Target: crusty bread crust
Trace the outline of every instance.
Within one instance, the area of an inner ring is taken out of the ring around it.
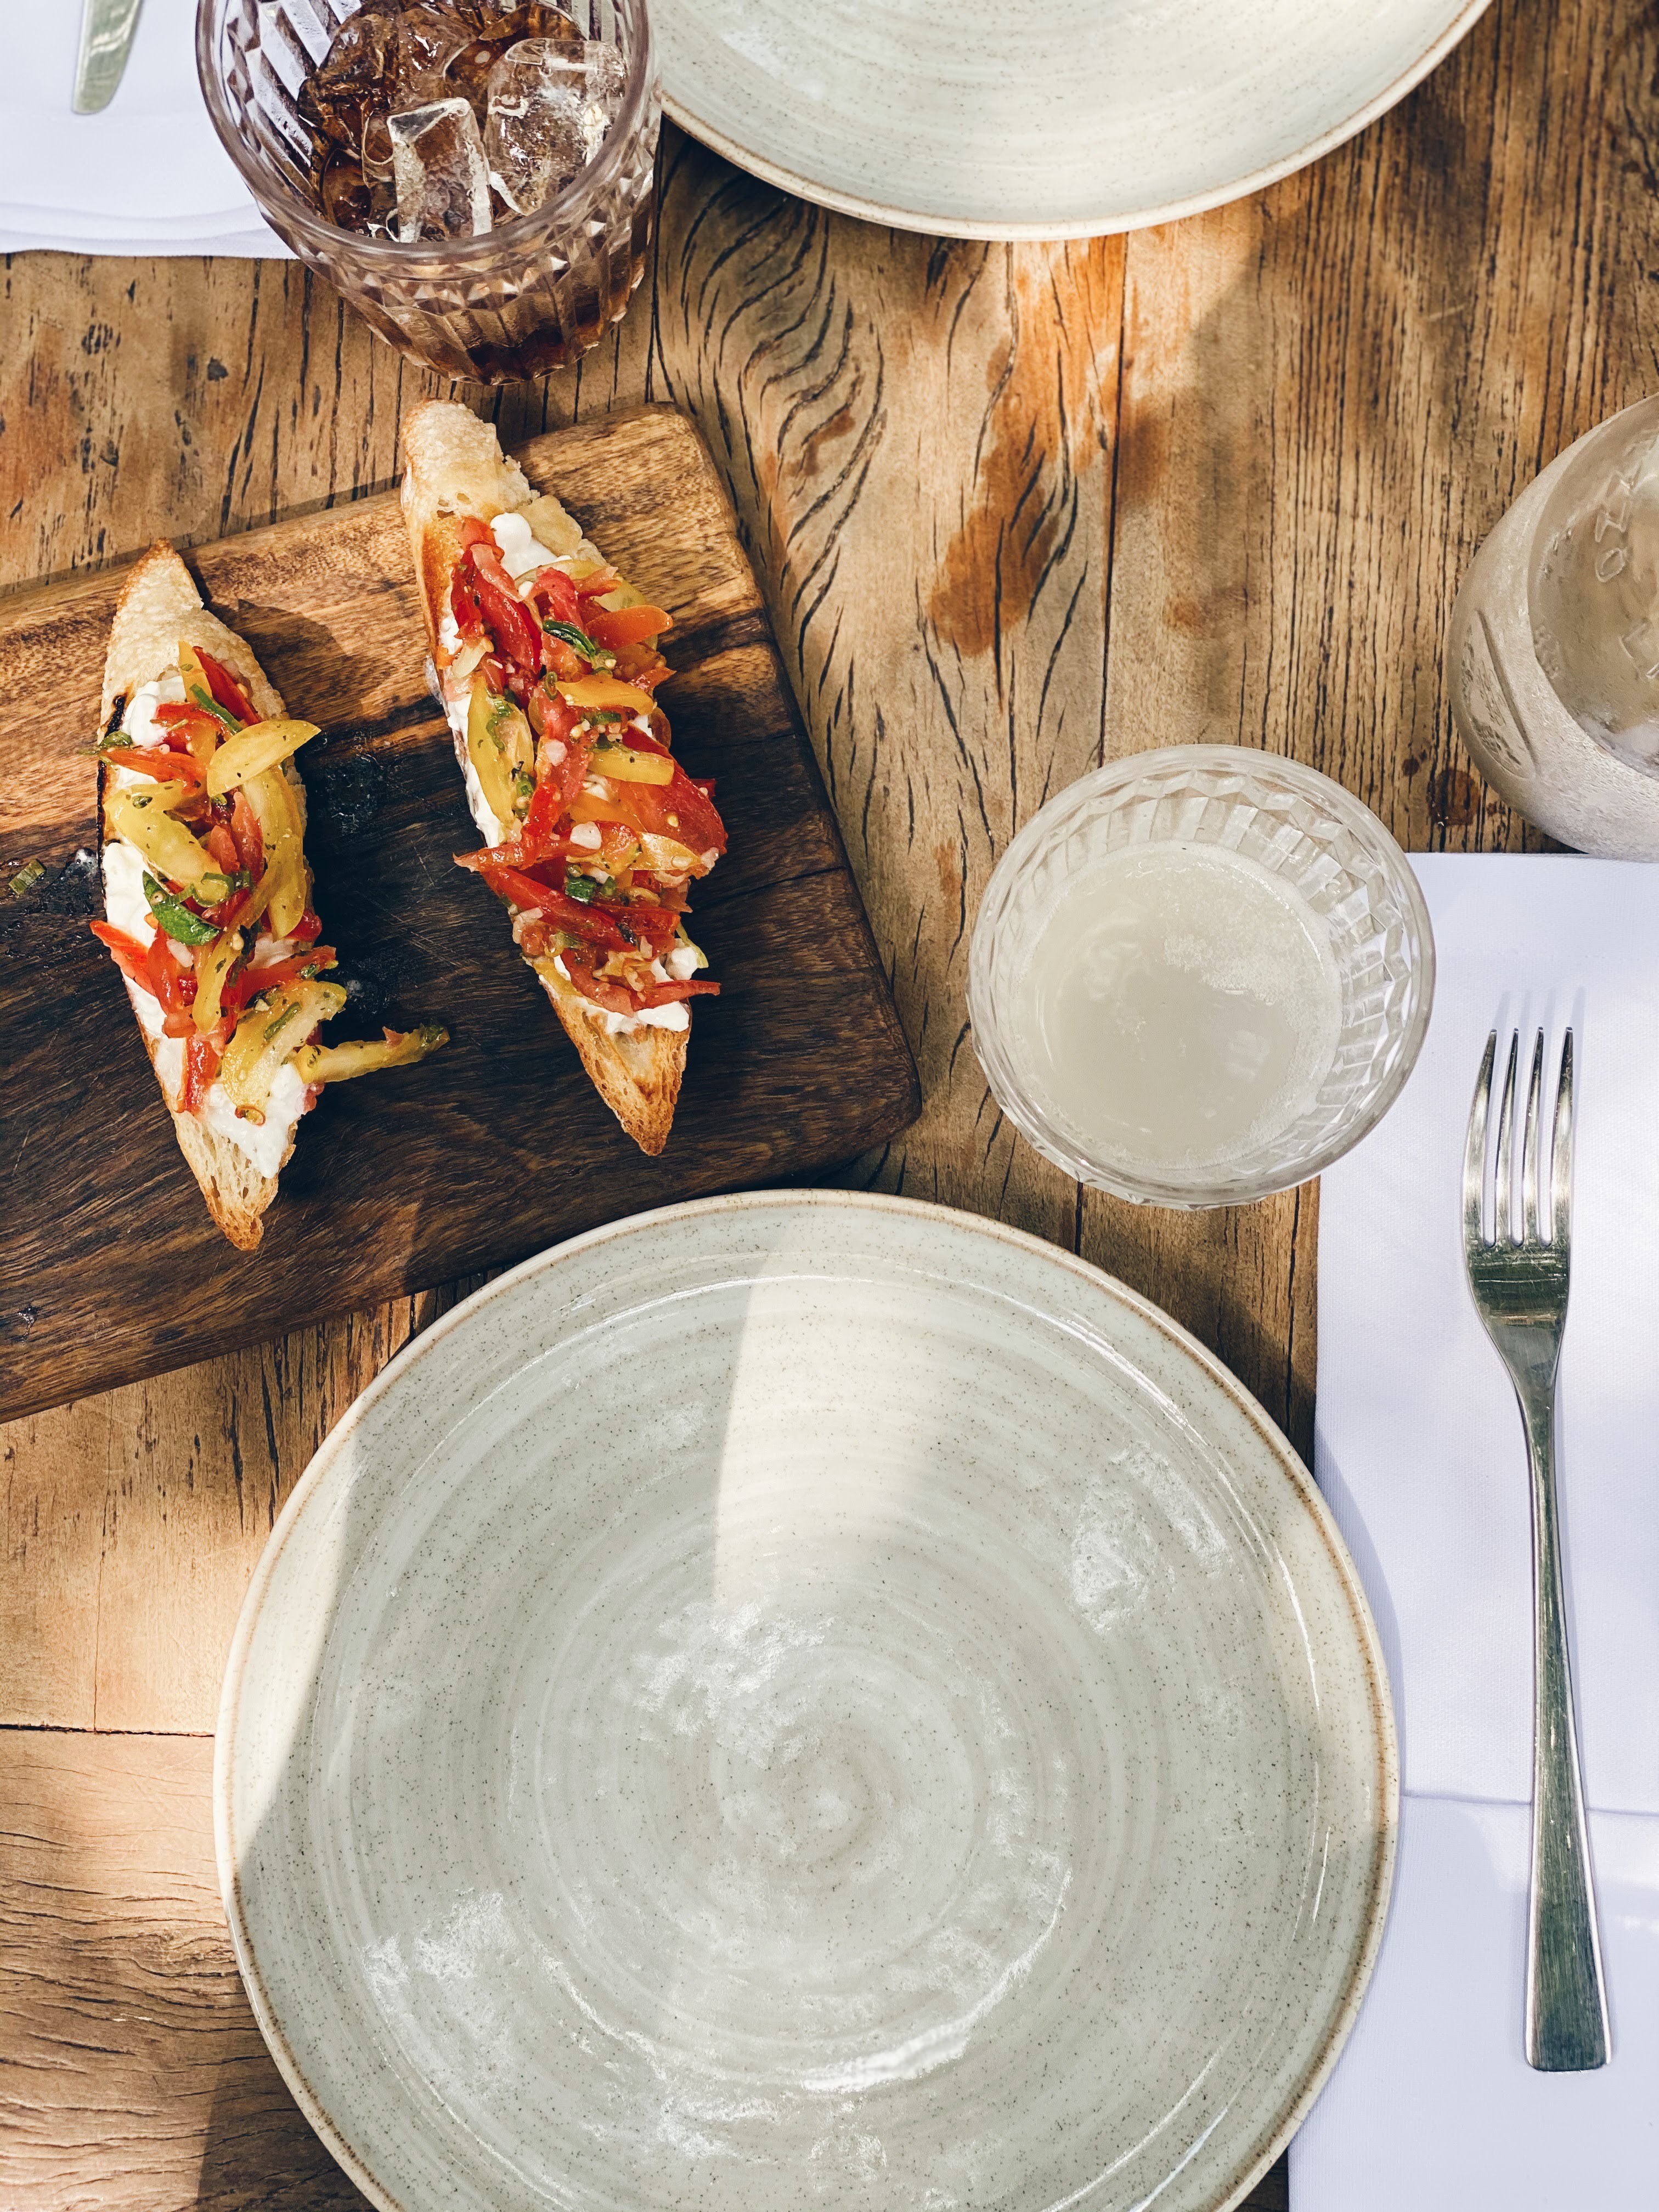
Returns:
[[[404,424],[405,469],[399,497],[409,532],[430,649],[437,653],[439,625],[460,550],[460,522],[467,517],[486,522],[532,500],[533,490],[518,465],[502,454],[495,428],[457,402],[427,400]],[[588,1011],[589,1002],[546,963],[531,963],[592,1082],[629,1137],[648,1155],[660,1154],[668,1139],[684,1070],[689,1032],[647,1028],[629,1036],[611,1036]],[[464,746],[457,740],[458,757],[465,762]]]
[[[244,641],[204,607],[192,577],[170,543],[154,544],[131,571],[118,603],[106,656],[99,732],[107,728],[118,701],[174,664],[180,641],[205,647],[240,681],[260,715],[281,716],[284,705]],[[160,1074],[157,1041],[150,1038],[140,1030],[171,1115],[179,1145],[201,1188],[213,1218],[232,1244],[251,1251],[262,1239],[262,1216],[277,1194],[278,1177],[263,1176],[242,1150],[192,1115],[180,1113]],[[103,843],[104,767],[100,768],[99,805],[100,848]],[[292,1155],[295,1132],[292,1128],[282,1164]],[[129,984],[128,994],[137,1008],[137,994]]]

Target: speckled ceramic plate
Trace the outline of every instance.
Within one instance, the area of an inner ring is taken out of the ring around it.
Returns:
[[[693,134],[748,170],[808,199],[878,222],[945,235],[1016,239],[1097,235],[1183,216],[1260,188],[1340,144],[1404,96],[1445,55],[1484,10],[1488,0],[1382,0],[1358,6],[1285,0],[1000,0],[994,6],[949,0],[651,0],[667,112]]]
[[[215,1796],[224,1899],[254,2010],[289,2083],[337,2157],[375,2203],[407,2211],[799,2211],[803,2203],[921,2212],[1219,2208],[1248,2188],[1304,2112],[1351,2023],[1380,1935],[1391,1874],[1397,1778],[1385,1678],[1358,1579],[1310,1480],[1259,1407],[1168,1318],[1066,1254],[973,1218],[887,1199],[804,1193],[708,1201],[625,1221],[529,1261],[456,1310],[395,1361],[327,1442],[280,1519],[240,1621],[220,1720]]]

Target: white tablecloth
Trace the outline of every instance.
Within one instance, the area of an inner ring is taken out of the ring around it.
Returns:
[[[78,0],[13,0],[6,11],[6,67],[0,74],[0,252],[40,247],[109,254],[217,254],[288,258],[288,250],[266,225],[217,139],[201,96],[193,59],[194,0],[145,0],[125,74],[109,106],[98,116],[76,116],[70,111],[82,15]]]
[[[1316,1472],[1352,1547],[1376,1613],[1395,1690],[1406,1793],[1400,1878],[1381,1960],[1355,2034],[1291,2153],[1294,2211],[1553,2212],[1659,2206],[1659,867],[1561,858],[1426,856],[1414,861],[1433,915],[1440,970],[1431,1028],[1416,1073],[1381,1128],[1322,1180]],[[1479,1059],[1490,1029],[1547,1030],[1552,1071],[1569,1020],[1579,1054],[1572,1292],[1562,1369],[1559,1478],[1581,1723],[1613,2039],[1609,2067],[1574,2078],[1534,2074],[1521,2052],[1531,1734],[1531,1624],[1528,1502],[1522,1432],[1510,1385],[1471,1306],[1463,1277],[1458,1198],[1464,1130]]]

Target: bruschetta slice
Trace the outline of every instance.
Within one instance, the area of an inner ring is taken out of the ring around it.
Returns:
[[[669,671],[657,647],[672,620],[617,574],[556,498],[536,493],[489,426],[456,402],[428,401],[407,422],[403,496],[435,674],[483,849],[456,857],[505,902],[520,951],[533,969],[600,1094],[644,1152],[660,1153],[670,1131],[685,1064],[691,998],[719,990],[687,927],[688,888],[718,860],[727,842],[709,783],[691,780],[671,753],[669,726],[653,695]]]
[[[434,1025],[366,1043],[319,1044],[315,1031],[346,1003],[332,949],[322,943],[304,851],[305,792],[293,757],[318,727],[291,717],[245,642],[205,608],[186,566],[165,542],[151,548],[133,570],[118,603],[106,659],[99,730],[99,817],[106,919],[90,925],[118,965],[180,1146],[219,1227],[239,1249],[255,1247],[301,1118],[325,1083],[417,1060],[447,1040]]]

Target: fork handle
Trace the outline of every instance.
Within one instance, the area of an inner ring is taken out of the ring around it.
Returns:
[[[1532,2068],[1549,2071],[1589,2070],[1607,2063],[1609,2036],[1576,1728],[1559,1545],[1554,1460],[1554,1391],[1552,1381],[1517,1390],[1527,1437],[1531,1489],[1534,1613],[1534,1718],[1533,1811],[1525,2014],[1525,2056]]]

